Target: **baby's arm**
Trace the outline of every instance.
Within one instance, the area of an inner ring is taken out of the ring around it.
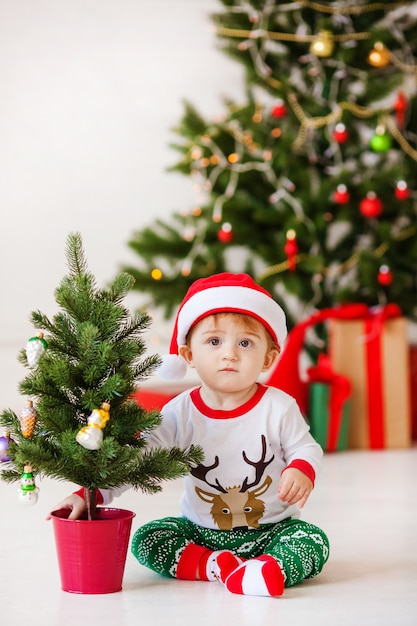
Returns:
[[[47,515],[46,519],[49,520],[51,519],[51,513],[58,510],[67,509],[71,510],[70,516],[69,514],[68,519],[76,519],[80,518],[86,509],[86,505],[84,499],[80,496],[74,493],[67,497],[55,506],[53,510]]]
[[[291,505],[298,503],[298,507],[302,508],[307,501],[310,494],[313,489],[313,481],[302,471],[293,467],[289,467],[282,472],[278,487],[278,495],[279,499]]]

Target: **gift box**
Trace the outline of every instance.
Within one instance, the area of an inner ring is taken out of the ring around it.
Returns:
[[[347,448],[348,423],[350,412],[350,404],[351,386],[350,381],[345,377],[333,371],[329,357],[322,353],[318,360],[318,365],[307,370],[309,385],[309,404],[308,417],[311,433],[324,450],[331,452]]]
[[[325,451],[329,452],[346,450],[348,442],[348,424],[350,412],[350,401],[345,402],[337,419],[332,414],[330,408],[330,403],[331,385],[324,383],[313,383],[309,385],[309,420],[310,430],[312,435]],[[336,425],[332,427],[332,421]]]
[[[299,358],[304,344],[306,331],[314,325],[325,322],[329,324],[329,353],[334,370],[348,378],[352,384],[352,393],[348,435],[348,448],[405,448],[411,445],[411,424],[409,358],[407,323],[397,305],[390,304],[372,309],[363,304],[353,303],[318,311],[295,326],[289,334],[283,352],[266,383],[279,388],[295,397],[303,414],[307,419],[309,408],[308,382],[301,376]]]
[[[411,403],[411,432],[412,440],[417,441],[417,345],[410,345],[410,381]]]
[[[407,320],[399,315],[398,311],[387,308],[370,310],[363,319],[349,320],[331,319],[329,323],[329,353],[334,369],[349,379],[352,385],[351,410],[348,433],[348,447],[369,449],[400,448],[409,447],[411,443],[411,416],[409,374],[409,354]]]

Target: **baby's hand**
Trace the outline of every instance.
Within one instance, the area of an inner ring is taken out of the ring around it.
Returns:
[[[70,516],[69,514],[68,519],[77,519],[82,516],[86,508],[85,502],[83,498],[76,494],[72,494],[66,498],[56,505],[52,511],[47,515],[46,520],[50,520],[52,512],[64,509],[70,509],[71,511]]]
[[[301,471],[295,468],[288,468],[282,473],[278,487],[278,495],[279,499],[291,505],[298,503],[298,507],[301,508],[305,505],[313,488],[312,481]]]

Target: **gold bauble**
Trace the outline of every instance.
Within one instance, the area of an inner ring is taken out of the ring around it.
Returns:
[[[332,54],[334,47],[334,39],[332,33],[329,31],[322,30],[313,40],[310,46],[310,52],[318,57],[328,57]]]
[[[373,49],[370,52],[368,56],[368,62],[371,66],[379,68],[386,67],[390,62],[390,53],[389,51],[382,42],[376,42]]]

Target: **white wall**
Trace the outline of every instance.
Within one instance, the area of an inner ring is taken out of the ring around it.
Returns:
[[[209,119],[223,110],[222,98],[227,95],[239,99],[243,93],[241,68],[218,50],[209,15],[222,7],[217,0],[0,0],[0,273],[1,295],[0,318],[0,409],[8,407],[18,411],[23,404],[16,387],[27,371],[17,362],[17,353],[34,331],[28,320],[31,310],[39,309],[48,315],[55,314],[54,290],[66,272],[64,248],[69,231],[81,231],[89,265],[101,286],[114,277],[123,263],[138,260],[126,245],[133,232],[157,216],[165,217],[184,206],[190,208],[195,199],[190,180],[164,170],[178,159],[168,145],[175,137],[170,131],[182,115],[182,99],[189,99]]]

